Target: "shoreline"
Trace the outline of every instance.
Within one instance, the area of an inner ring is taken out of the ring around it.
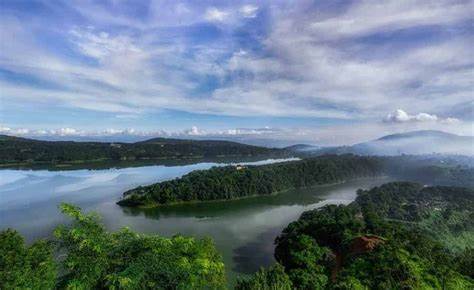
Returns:
[[[294,156],[256,155],[228,155],[224,156],[219,156],[205,157],[201,156],[179,157],[163,157],[142,159],[128,160],[99,159],[95,160],[73,161],[61,163],[43,162],[31,162],[9,163],[0,163],[0,170],[39,170],[58,171],[65,170],[69,171],[76,170],[102,170],[118,168],[127,168],[151,166],[161,165],[166,166],[172,166],[189,165],[208,162],[221,164],[224,163],[239,163],[256,162],[271,159],[287,159],[298,158]]]
[[[260,194],[238,197],[239,198],[225,199],[202,200],[178,201],[164,204],[154,203],[149,204],[145,205],[135,206],[121,205],[118,203],[124,199],[115,202],[118,206],[126,208],[139,209],[150,209],[170,207],[184,205],[203,204],[210,203],[229,202],[248,199],[263,197],[269,197],[278,195],[292,190],[303,189],[309,189],[321,187],[326,187],[340,185],[349,182],[367,179],[376,178],[388,178],[388,175],[378,175],[374,176],[368,176],[357,178],[349,179],[333,183],[319,184],[303,187],[295,187],[271,193],[272,194],[266,194],[258,195]]]

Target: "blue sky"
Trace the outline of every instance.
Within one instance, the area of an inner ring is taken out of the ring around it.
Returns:
[[[198,1],[59,1],[4,1],[0,1],[0,132],[15,135],[37,136],[48,135],[76,136],[126,134],[145,136],[244,136],[324,144],[349,144],[395,132],[422,129],[437,129],[467,135],[473,135],[473,54],[472,1]]]

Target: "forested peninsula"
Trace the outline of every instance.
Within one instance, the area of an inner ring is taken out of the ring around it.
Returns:
[[[154,206],[180,202],[199,201],[227,200],[259,195],[267,195],[295,188],[342,182],[350,179],[380,175],[384,173],[385,165],[382,158],[372,157],[364,157],[352,155],[344,155],[340,156],[324,156],[296,161],[257,166],[235,166],[215,167],[208,170],[195,171],[176,179],[162,182],[147,186],[141,186],[124,193],[124,198],[117,203],[123,206]]]
[[[228,200],[261,195],[267,195],[291,189],[343,182],[351,179],[387,175],[398,180],[421,182],[426,182],[432,185],[446,185],[453,186],[474,187],[474,168],[467,166],[443,164],[443,157],[425,159],[417,156],[381,157],[346,154],[347,155],[327,155],[299,160],[258,166],[245,166],[237,165],[221,167],[216,167],[206,170],[194,171],[180,178],[161,182],[146,186],[140,186],[124,193],[118,204],[122,206],[137,207],[149,207],[177,203],[203,201]]]
[[[4,167],[19,165],[25,166],[39,164],[63,164],[96,163],[110,161],[141,161],[167,159],[192,159],[238,157],[280,157],[289,155],[286,150],[253,146],[229,141],[172,139],[166,138],[156,138],[140,142],[130,143],[56,141],[44,141],[10,136],[0,135],[0,165]]]

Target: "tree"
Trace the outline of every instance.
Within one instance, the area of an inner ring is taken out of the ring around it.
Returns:
[[[96,214],[83,214],[78,207],[63,203],[61,207],[62,212],[73,219],[71,226],[60,226],[55,231],[59,252],[65,254],[55,262],[53,252],[54,248],[51,242],[41,240],[26,248],[20,234],[10,229],[0,232],[0,289],[166,289],[221,289],[225,286],[224,264],[211,239],[195,239],[178,235],[171,238],[165,238],[154,235],[137,234],[127,229],[123,229],[117,232],[107,232]],[[62,275],[57,279],[57,268],[61,269]]]
[[[17,231],[8,229],[0,232],[0,289],[53,289],[56,281],[57,272],[57,268],[53,258],[53,248],[51,243],[43,240],[38,241],[29,246],[25,246],[23,237]]]
[[[294,289],[291,281],[289,277],[285,272],[283,267],[278,263],[266,269],[262,268],[257,272],[250,277],[250,278],[238,280],[235,290],[289,290]]]
[[[84,215],[79,208],[68,204],[64,204],[60,207],[64,213],[73,219],[73,224],[69,227],[60,227],[54,232],[62,247],[67,253],[67,257],[63,263],[66,273],[61,279],[60,283],[62,287],[85,289],[99,288],[122,289],[193,289],[206,287],[211,289],[223,287],[225,282],[224,265],[211,240],[189,238],[177,235],[171,238],[165,238],[154,235],[146,235],[138,234],[126,229],[113,233],[108,233],[99,221],[98,216],[93,214]]]

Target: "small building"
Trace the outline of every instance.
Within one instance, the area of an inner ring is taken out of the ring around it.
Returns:
[[[235,166],[235,169],[238,170],[242,170],[246,168],[247,167],[239,164]]]

